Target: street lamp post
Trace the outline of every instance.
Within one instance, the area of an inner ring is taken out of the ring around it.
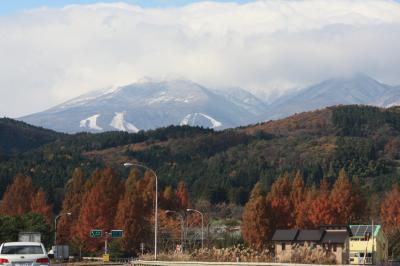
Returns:
[[[67,213],[62,213],[56,216],[54,222],[54,246],[57,246],[56,237],[57,239],[57,222],[58,218],[59,218],[64,215],[66,215],[70,216],[72,214],[69,212]]]
[[[155,195],[155,219],[154,238],[154,259],[157,260],[157,238],[158,218],[158,178],[155,171],[152,169],[142,164],[126,162],[126,163],[122,164],[125,166],[123,167],[129,167],[134,166],[143,168],[150,171],[154,176],[155,178],[155,190],[156,194]]]
[[[203,213],[195,209],[186,209],[187,212],[192,212],[190,211],[198,213],[201,215],[202,223],[201,235],[202,245],[202,249],[204,249],[204,218]]]

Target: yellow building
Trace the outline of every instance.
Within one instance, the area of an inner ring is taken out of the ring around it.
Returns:
[[[350,264],[379,264],[387,261],[388,257],[388,241],[382,230],[381,225],[374,225],[372,229],[372,225],[350,225],[351,230],[353,235],[350,239],[350,247],[349,252]]]

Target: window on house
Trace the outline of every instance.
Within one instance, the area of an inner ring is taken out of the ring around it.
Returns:
[[[336,252],[337,250],[337,245],[335,244],[333,244],[333,252]]]
[[[282,243],[282,250],[285,250],[286,248],[286,243]]]

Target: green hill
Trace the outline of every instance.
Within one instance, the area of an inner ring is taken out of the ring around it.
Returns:
[[[225,202],[244,204],[247,200],[249,192],[255,183],[261,179],[267,190],[278,174],[288,171],[292,173],[299,170],[303,172],[307,185],[318,184],[325,175],[333,182],[341,168],[345,168],[351,176],[360,176],[364,193],[382,193],[398,180],[400,152],[400,113],[398,108],[385,109],[367,106],[338,106],[316,111],[298,114],[285,119],[244,127],[216,132],[208,129],[174,126],[133,134],[121,132],[111,132],[99,134],[85,134],[67,135],[52,142],[18,156],[0,161],[0,192],[4,191],[12,176],[17,172],[23,172],[31,175],[35,183],[50,191],[56,206],[60,204],[64,186],[75,167],[82,167],[88,175],[94,168],[110,164],[124,177],[128,170],[121,166],[123,162],[137,160],[153,168],[158,174],[161,187],[169,184],[176,185],[181,179],[187,183],[193,199],[204,198],[214,203]]]
[[[32,126],[22,122],[7,118],[0,118],[0,156],[9,156],[16,155],[54,141],[63,135],[53,131],[37,127]]]

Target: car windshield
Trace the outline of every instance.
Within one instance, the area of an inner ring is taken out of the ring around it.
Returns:
[[[3,246],[2,251],[1,249],[1,254],[44,254],[44,253],[41,246]]]

